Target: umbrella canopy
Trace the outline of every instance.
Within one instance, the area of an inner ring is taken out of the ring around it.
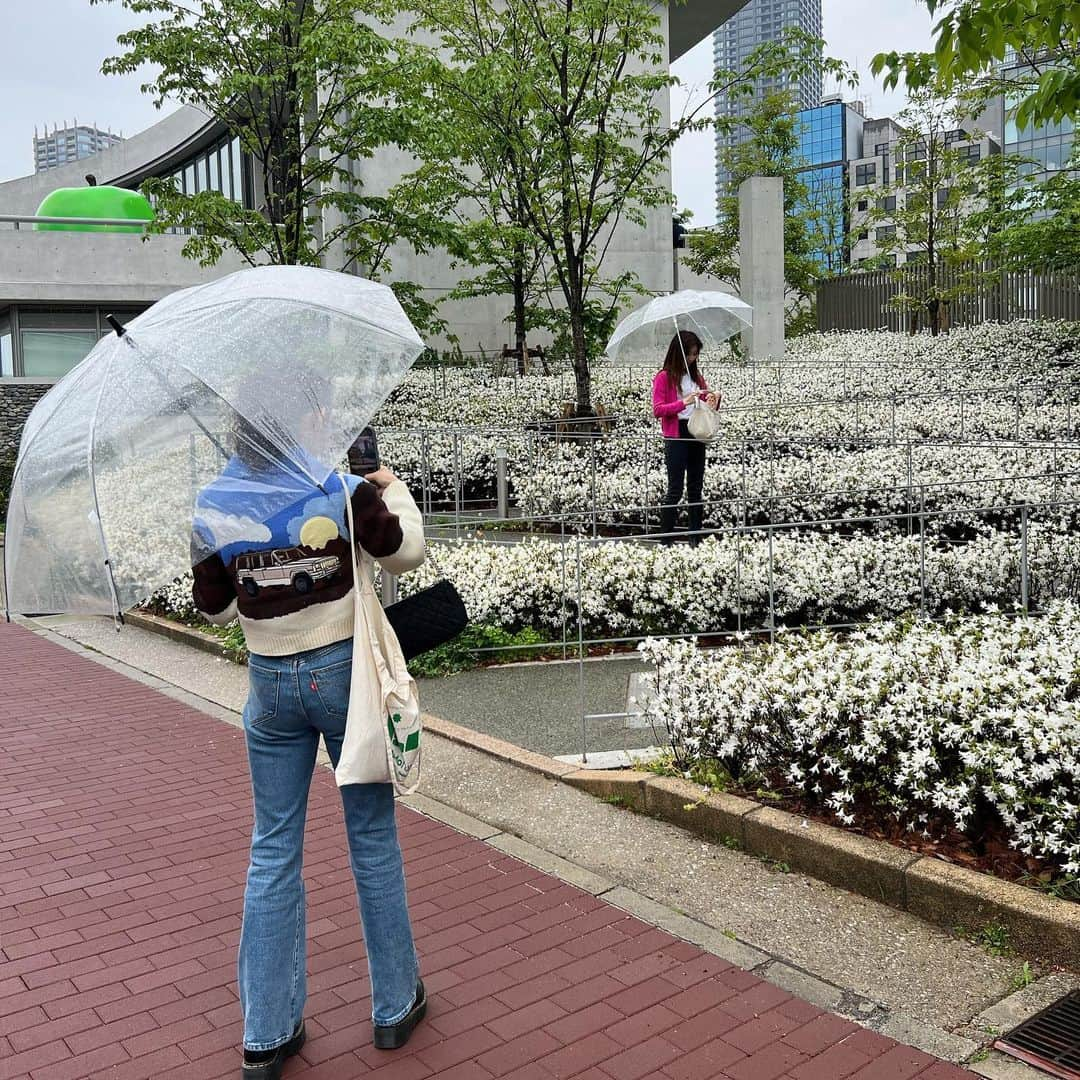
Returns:
[[[623,319],[616,328],[605,350],[609,360],[627,363],[646,363],[657,367],[662,362],[672,339],[679,330],[693,331],[702,341],[704,350],[715,350],[734,334],[752,325],[752,308],[743,301],[723,292],[691,290],[683,290],[655,298]]]
[[[120,614],[232,540],[260,537],[263,522],[325,482],[354,439],[425,347],[389,288],[357,277],[308,267],[274,266],[241,271],[209,284],[171,294],[97,344],[88,356],[41,399],[26,421],[14,474],[6,526],[5,581],[9,612]],[[250,518],[213,520],[192,539],[195,497],[237,457],[265,466],[244,472],[245,506],[256,508]]]

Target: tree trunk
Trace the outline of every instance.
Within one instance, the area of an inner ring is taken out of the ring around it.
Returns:
[[[573,362],[576,390],[576,416],[581,417],[590,417],[594,415],[591,403],[591,384],[583,315],[580,311],[570,311],[572,341],[573,345]]]
[[[513,275],[513,288],[515,341],[518,359],[519,371],[524,375],[528,364],[525,291],[524,275],[522,267],[523,251],[516,246],[515,251],[515,263]]]
[[[940,324],[941,304],[940,300],[935,297],[929,300],[927,305],[931,335],[935,337],[939,336],[940,330]]]

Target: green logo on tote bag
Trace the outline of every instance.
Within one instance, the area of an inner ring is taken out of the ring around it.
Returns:
[[[400,714],[389,714],[388,719],[388,733],[392,744],[400,755],[414,751],[418,748],[420,735],[419,730],[409,733],[403,745],[397,736],[396,725],[401,719]]]

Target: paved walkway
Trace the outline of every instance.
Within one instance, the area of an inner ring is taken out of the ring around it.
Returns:
[[[251,811],[241,732],[18,627],[0,625],[7,675],[0,709],[0,1071],[7,1080],[236,1078],[240,1027],[233,972]],[[839,1080],[954,1080],[970,1074],[830,1014],[490,847],[410,810],[399,810],[414,924],[431,1002],[428,1021],[403,1051],[384,1053],[371,1048],[366,968],[332,775],[320,769],[313,784],[306,851],[309,915],[309,1043],[286,1071],[286,1078],[452,1080],[579,1078],[583,1080]]]

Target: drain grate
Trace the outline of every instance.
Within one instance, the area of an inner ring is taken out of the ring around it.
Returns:
[[[996,1048],[1064,1080],[1080,1080],[1080,991],[1073,991],[1019,1026],[995,1043]]]

